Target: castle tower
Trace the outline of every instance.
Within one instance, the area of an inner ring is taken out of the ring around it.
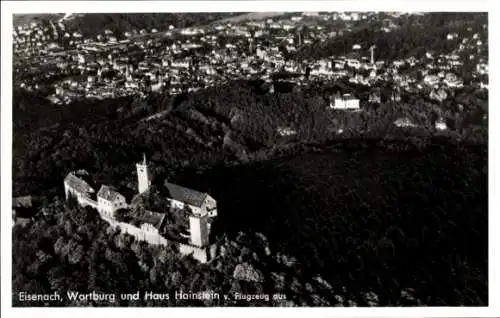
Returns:
[[[149,170],[148,167],[145,154],[143,154],[143,162],[141,163],[137,163],[136,165],[137,169],[138,185],[138,190],[140,194],[145,192],[148,190],[151,183]]]
[[[209,233],[207,219],[207,214],[205,214],[200,216],[196,215],[189,215],[190,233],[190,243],[195,246],[202,247],[208,245],[209,241]]]

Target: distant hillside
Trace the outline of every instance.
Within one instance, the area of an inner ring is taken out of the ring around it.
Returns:
[[[70,31],[76,31],[80,32],[87,37],[93,37],[104,32],[107,28],[112,31],[118,36],[122,36],[124,32],[135,30],[139,31],[142,29],[149,31],[154,28],[160,30],[166,30],[171,24],[177,28],[181,28],[207,24],[213,21],[230,17],[233,15],[240,15],[240,13],[232,13],[228,12],[216,13],[165,13],[94,13],[73,15],[68,19],[63,22]],[[14,18],[14,25],[20,25],[35,20],[46,22],[50,20],[57,21],[62,18],[65,14],[31,14],[29,15],[16,15]]]
[[[232,22],[235,23],[244,21],[255,20],[261,20],[278,16],[281,16],[287,13],[283,12],[251,12],[249,13],[239,14],[232,17],[226,18],[215,22],[224,23]]]
[[[62,13],[57,13],[53,14],[14,14],[13,17],[13,23],[14,27],[16,27],[22,25],[27,24],[33,21],[40,22],[47,22],[50,20],[58,20],[64,16],[64,14]]]

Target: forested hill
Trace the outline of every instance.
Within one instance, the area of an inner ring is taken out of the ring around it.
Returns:
[[[359,28],[353,28],[352,32],[344,33],[342,37],[333,37],[324,42],[319,42],[304,47],[291,55],[291,58],[314,60],[328,57],[334,55],[339,56],[351,51],[353,45],[357,44],[366,49],[374,45],[376,46],[376,56],[383,60],[391,60],[405,58],[412,56],[418,57],[428,52],[446,52],[457,46],[462,37],[472,36],[469,26],[474,30],[480,30],[480,37],[488,39],[487,30],[482,26],[488,24],[488,13],[479,13],[472,16],[468,13],[435,13],[419,15],[404,15],[395,20],[397,28],[388,33],[381,30],[384,22],[381,18]],[[455,32],[460,35],[457,40],[446,40],[447,34]],[[488,49],[486,42],[482,53],[487,59]]]
[[[343,83],[328,84],[295,90],[283,90],[277,85],[275,94],[268,94],[259,82],[233,82],[226,85],[174,97],[153,94],[148,99],[132,98],[98,101],[79,101],[63,106],[51,105],[41,96],[15,90],[14,95],[13,119],[14,133],[14,193],[38,191],[50,184],[59,184],[64,173],[79,166],[93,170],[102,170],[96,167],[114,165],[116,169],[108,170],[108,180],[121,180],[130,173],[130,164],[145,152],[160,166],[209,165],[219,162],[266,160],[287,151],[295,145],[306,144],[319,145],[339,140],[356,138],[389,139],[406,139],[408,135],[421,136],[425,139],[436,134],[459,140],[475,141],[484,145],[487,140],[487,94],[468,88],[463,88],[445,102],[438,104],[420,95],[405,96],[401,103],[386,102],[379,105],[364,104],[363,111],[355,113],[333,112],[328,109],[328,97],[337,89],[353,91],[363,99],[369,94],[361,88]],[[400,117],[408,117],[422,128],[403,131],[394,127],[393,122]],[[449,128],[447,132],[435,132],[434,122],[439,116],[444,117]],[[285,138],[277,132],[280,127],[290,127],[297,134]],[[131,163],[122,162],[122,158],[131,158]],[[122,170],[116,176],[113,171]]]

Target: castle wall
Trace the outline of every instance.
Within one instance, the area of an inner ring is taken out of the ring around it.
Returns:
[[[169,242],[157,232],[149,231],[145,231],[142,229],[130,224],[122,222],[119,222],[111,218],[101,215],[101,217],[113,227],[115,228],[119,227],[122,233],[126,233],[133,236],[136,240],[141,241],[145,241],[150,244],[155,245],[161,245],[165,246],[169,244]]]
[[[209,254],[208,252],[208,248],[201,248],[194,246],[180,243],[178,244],[180,253],[184,255],[188,255],[190,254],[196,259],[202,263],[206,263],[207,262],[211,259]]]
[[[143,227],[140,228],[128,223],[118,221],[108,215],[108,214],[100,212],[100,217],[114,228],[119,228],[122,233],[126,233],[134,237],[138,241],[145,241],[150,244],[166,246],[169,244],[177,244],[179,248],[179,252],[184,255],[192,255],[197,260],[202,263],[205,263],[212,259],[216,256],[216,245],[211,245],[203,248],[176,242],[170,242],[158,233],[157,228]],[[87,197],[78,196],[78,202],[83,206],[91,206],[97,209],[97,202]],[[68,189],[70,193],[72,189]]]
[[[117,221],[111,218],[101,215],[102,219],[109,223],[111,227],[118,228],[123,232],[133,236],[137,241],[145,241],[150,244],[166,246],[169,244],[177,244],[179,248],[179,252],[184,255],[192,255],[197,260],[202,263],[205,263],[212,259],[216,256],[216,245],[212,245],[208,247],[200,248],[195,246],[174,242],[170,242],[159,234],[159,233],[151,231],[146,231],[133,225],[126,223]]]
[[[97,202],[87,197],[82,197],[82,198],[78,200],[80,204],[84,207],[86,206],[90,206],[95,209],[97,208]]]

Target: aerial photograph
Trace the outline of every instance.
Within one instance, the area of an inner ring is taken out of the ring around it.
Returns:
[[[489,306],[488,279],[488,12],[397,12],[379,11],[84,13],[57,13],[53,14],[13,14],[12,45],[12,159],[12,210],[7,212],[12,230],[12,284],[11,307],[436,307]]]

